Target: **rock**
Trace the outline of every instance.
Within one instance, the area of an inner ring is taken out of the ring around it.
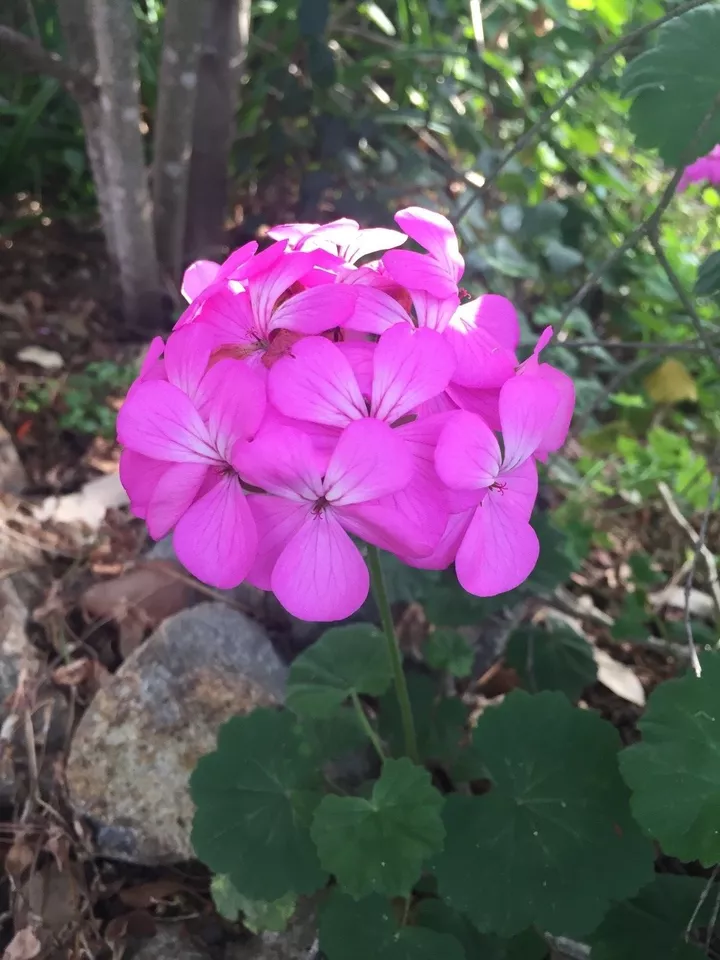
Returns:
[[[236,942],[228,944],[225,955],[225,960],[313,960],[317,955],[317,928],[316,901],[309,899],[301,902],[287,929],[281,933],[272,933],[266,932],[245,942]]]
[[[27,484],[27,477],[9,432],[0,423],[0,493],[20,494]]]
[[[104,856],[150,865],[191,859],[190,830],[194,810],[188,791],[188,778],[200,756],[214,749],[218,728],[233,714],[250,712],[254,707],[282,701],[287,671],[273,649],[265,631],[257,623],[220,603],[203,603],[167,619],[142,647],[129,657],[105,687],[99,690],[77,728],[66,770],[71,800],[77,813],[88,817],[95,827],[98,852]]]
[[[0,580],[0,708],[16,690],[21,667],[34,665],[37,658],[26,632],[26,624],[28,617],[28,611],[11,579],[7,577]]]
[[[151,940],[145,942],[134,952],[130,950],[127,955],[127,960],[210,960],[210,954],[194,944],[178,925],[171,925],[167,924],[159,928]]]

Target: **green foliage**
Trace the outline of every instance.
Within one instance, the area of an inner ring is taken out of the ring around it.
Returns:
[[[453,795],[447,799],[444,816],[447,833],[445,849],[433,862],[441,897],[468,917],[482,931],[511,937],[532,924],[551,932],[580,937],[596,927],[610,903],[631,896],[652,878],[653,850],[630,817],[626,793],[617,769],[618,736],[611,726],[592,713],[575,710],[562,694],[546,692],[533,696],[517,691],[507,696],[502,705],[484,711],[473,734],[473,747],[493,787],[483,796]]]
[[[593,683],[597,675],[597,669],[591,647],[585,639],[569,627],[557,626],[548,630],[530,627],[524,627],[514,631],[509,639],[505,655],[506,665],[515,669],[522,682],[530,691],[555,690],[563,692],[572,700],[577,700],[585,687]]]
[[[386,641],[382,633],[370,624],[352,624],[330,629],[315,643],[300,655],[291,666],[288,682],[287,701],[289,707],[299,714],[319,718],[329,717],[352,694],[381,695],[392,682],[392,671]]]
[[[472,648],[465,638],[456,630],[449,628],[438,628],[430,635],[424,649],[424,656],[428,665],[439,671],[445,671],[454,676],[462,678],[471,674],[474,655]]]
[[[275,901],[289,894],[309,894],[318,889],[325,881],[309,831],[312,816],[321,798],[319,776],[312,757],[302,755],[294,721],[290,714],[257,708],[251,715],[234,717],[220,729],[216,751],[201,758],[191,778],[191,794],[197,808],[192,831],[192,842],[197,855],[216,872],[226,874],[238,891],[251,900]]]
[[[437,899],[424,899],[419,902],[414,912],[414,921],[418,926],[451,935],[460,942],[464,949],[466,960],[477,957],[483,960],[543,960],[547,956],[548,948],[544,938],[533,930],[528,930],[508,940],[502,940],[497,937],[482,933],[474,927],[466,917],[451,909],[448,905]]]
[[[358,902],[335,892],[321,913],[320,926],[320,947],[329,960],[366,960],[370,957],[380,960],[464,960],[465,955],[459,942],[453,936],[425,928],[401,926],[390,902],[378,896],[370,896]]]
[[[720,656],[705,655],[702,661],[702,675],[698,678],[691,672],[679,679],[669,681],[656,689],[650,697],[646,712],[639,725],[643,735],[643,741],[623,751],[620,761],[622,774],[632,791],[632,809],[637,820],[648,833],[658,839],[667,854],[710,866],[720,860],[720,836],[718,832],[718,810],[720,806],[720,698]]]
[[[291,893],[273,902],[253,901],[246,898],[236,889],[227,875],[218,874],[212,879],[211,892],[216,909],[221,916],[232,922],[237,921],[238,915],[242,912],[244,925],[255,934],[264,931],[277,932],[284,930],[296,907],[296,897]]]
[[[420,876],[423,863],[442,848],[444,833],[441,815],[443,797],[432,785],[429,773],[406,758],[385,761],[379,780],[375,782],[370,799],[330,796],[324,797],[315,814],[311,832],[324,868],[335,875],[345,891],[357,899],[374,892],[392,896],[407,896]]]
[[[708,297],[720,293],[720,250],[716,250],[705,259],[698,269],[694,290],[697,296]]]
[[[410,699],[421,759],[428,764],[439,763],[450,767],[458,757],[467,721],[467,710],[459,699],[440,695],[435,681],[427,676],[412,673],[407,679]],[[403,750],[404,739],[400,712],[395,695],[390,693],[380,701],[380,730],[394,755],[400,755]]]
[[[709,152],[720,140],[720,112],[712,113],[718,93],[717,51],[720,47],[720,9],[709,3],[684,14],[660,28],[656,45],[632,61],[623,78],[624,94],[633,99],[630,115],[630,124],[640,146],[647,148],[657,148],[664,161],[673,167]],[[688,148],[695,154],[688,156]]]

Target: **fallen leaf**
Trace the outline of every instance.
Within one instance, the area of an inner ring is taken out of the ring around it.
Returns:
[[[33,512],[36,519],[42,522],[50,520],[67,524],[81,523],[94,530],[98,529],[103,521],[108,510],[125,505],[129,502],[127,495],[119,479],[119,475],[115,473],[95,479],[84,485],[78,492],[58,497],[47,497]]]
[[[139,910],[144,910],[162,901],[166,901],[178,893],[186,889],[182,883],[176,880],[167,878],[124,889],[119,892],[118,896],[122,903],[129,907]]]
[[[29,314],[26,306],[22,303],[18,302],[9,304],[0,302],[0,315],[22,324],[26,322],[29,318]]]
[[[676,610],[684,611],[686,605],[685,594],[685,588],[681,586],[669,586],[660,591],[649,595],[650,604],[656,609],[667,607]],[[689,611],[691,616],[712,621],[715,615],[715,608],[712,596],[694,588],[690,590],[689,605]]]
[[[645,378],[644,385],[649,396],[656,403],[674,404],[684,401],[691,401],[696,402],[698,398],[697,386],[692,376],[682,362],[672,357],[664,361],[650,374]]]
[[[105,930],[105,939],[112,944],[117,943],[129,938],[138,939],[148,939],[154,936],[157,930],[154,918],[146,911],[137,910],[110,920]]]
[[[92,695],[109,681],[110,675],[106,667],[96,659],[90,658],[81,658],[70,663],[56,668],[52,674],[52,682],[59,686],[76,687],[87,684]]]
[[[145,632],[153,629],[168,617],[188,607],[194,600],[194,590],[184,577],[184,573],[178,562],[167,560],[146,560],[127,573],[115,579],[95,584],[84,593],[81,599],[81,607],[87,619],[111,619],[119,623],[121,653],[125,657],[142,642]]]
[[[33,931],[29,926],[19,931],[15,935],[3,954],[3,960],[32,960],[40,954],[41,944]]]
[[[612,692],[623,699],[640,707],[644,707],[646,700],[644,689],[640,681],[631,668],[615,660],[605,651],[593,647],[593,654],[598,669],[597,680],[605,686]]]
[[[36,854],[24,835],[21,833],[16,836],[5,858],[5,869],[7,874],[17,880],[35,861]]]
[[[16,356],[19,361],[36,365],[49,372],[54,372],[64,368],[64,359],[59,353],[39,346],[27,346],[19,351]]]
[[[72,869],[60,869],[55,860],[49,860],[42,869],[35,872],[19,890],[20,899],[31,915],[42,918],[42,936],[47,932],[57,934],[70,923],[79,919],[81,915],[80,902],[80,888]]]

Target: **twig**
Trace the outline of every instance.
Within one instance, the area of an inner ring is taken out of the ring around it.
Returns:
[[[79,71],[67,64],[58,54],[46,50],[41,44],[6,26],[0,24],[0,47],[4,48],[29,70],[45,74],[59,81],[66,90],[79,102],[87,102],[95,98],[97,90],[93,81]]]
[[[482,189],[484,192],[512,159],[530,143],[539,131],[549,123],[556,112],[563,108],[582,86],[594,78],[615,55],[663,24],[707,2],[707,0],[687,0],[662,16],[642,26],[622,37],[599,54],[585,71],[566,91],[562,96],[545,110],[531,127],[519,137],[513,146],[503,157],[498,165],[486,179]],[[455,226],[464,218],[477,199],[477,195],[469,197],[464,206],[460,208],[454,219]]]
[[[684,287],[666,256],[659,241],[656,224],[653,230],[648,232],[648,239],[653,248],[656,256],[668,279],[690,319],[695,330],[704,347],[712,358],[716,366],[720,371],[720,355],[717,351],[711,339],[708,335],[698,314]]]
[[[684,939],[688,942],[691,931],[702,907],[709,894],[711,888],[717,876],[720,865],[716,865],[713,869],[712,873],[695,907],[685,930]]]
[[[701,676],[701,668],[695,646],[691,622],[690,607],[691,594],[698,558],[702,556],[708,570],[708,580],[718,614],[720,615],[720,582],[718,578],[717,564],[714,556],[705,543],[710,516],[720,485],[720,477],[716,474],[713,478],[699,534],[693,528],[680,511],[667,485],[662,480],[658,484],[658,489],[672,517],[685,532],[695,548],[690,569],[685,582],[684,593],[684,622],[688,648],[692,665],[697,676]]]
[[[546,349],[564,348],[569,349],[596,349],[630,351],[650,350],[656,353],[674,353],[693,352],[704,353],[708,351],[705,345],[694,342],[662,343],[653,343],[642,341],[625,341],[582,339],[562,341],[553,341]]]

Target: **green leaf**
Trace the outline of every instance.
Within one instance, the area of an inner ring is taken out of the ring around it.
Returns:
[[[714,865],[720,858],[720,833],[717,826],[720,802],[720,655],[707,653],[701,660],[703,674],[699,678],[690,672],[682,678],[662,683],[651,695],[644,715],[639,724],[644,740],[623,751],[620,758],[621,772],[632,791],[632,810],[637,820],[648,833],[659,841],[665,853],[688,861],[699,860],[706,866]]]
[[[580,265],[584,262],[583,254],[578,250],[568,246],[554,238],[550,238],[543,244],[543,251],[552,272],[557,275],[561,276]]]
[[[436,681],[429,676],[413,673],[407,677],[408,689],[415,725],[420,757],[426,763],[452,764],[459,753],[467,722],[467,710],[458,698],[446,698],[439,695]],[[380,732],[394,754],[401,755],[404,749],[404,736],[401,716],[396,696],[391,692],[380,700],[379,719]]]
[[[477,723],[472,744],[493,787],[484,796],[449,796],[444,815],[447,833],[445,849],[434,861],[440,895],[455,909],[465,913],[481,931],[509,937],[531,926],[569,936],[584,936],[598,924],[610,903],[633,895],[653,876],[653,850],[630,816],[626,791],[617,770],[618,735],[611,725],[592,713],[575,709],[561,693],[545,692],[532,696],[516,690],[499,706],[486,710]]]
[[[287,706],[299,715],[321,718],[331,716],[352,693],[380,696],[392,682],[392,670],[385,636],[371,624],[352,624],[329,629],[294,661],[290,669],[287,688]]]
[[[211,895],[217,912],[224,918],[232,922],[236,921],[241,910],[245,899],[236,889],[228,875],[218,874],[211,880]]]
[[[697,296],[708,297],[720,293],[720,249],[710,254],[700,266],[698,270],[697,278],[694,287],[694,291]]]
[[[320,948],[328,960],[435,960],[467,960],[461,944],[453,936],[433,930],[399,925],[390,902],[379,896],[371,896],[357,902],[335,891],[320,914]]]
[[[432,785],[429,773],[406,758],[386,761],[369,800],[358,797],[326,796],[317,809],[312,827],[312,835],[324,868],[334,874],[345,891],[357,898],[376,892],[392,896],[406,896],[420,877],[424,861],[441,849],[444,835],[441,813],[444,798]]]
[[[593,960],[637,960],[642,956],[655,960],[699,960],[706,955],[699,947],[685,941],[685,931],[707,885],[705,879],[683,876],[659,875],[632,900],[614,906],[590,938]],[[695,928],[707,926],[717,894],[712,889],[696,919]]]
[[[275,901],[289,893],[309,894],[320,888],[326,879],[310,836],[309,825],[320,798],[320,776],[312,756],[303,756],[292,714],[268,709],[255,709],[250,715],[233,718],[221,727],[216,751],[201,758],[190,779],[191,796],[197,808],[192,831],[192,843],[197,856],[215,872],[228,875],[239,892],[253,900]]]
[[[433,631],[430,635],[424,649],[425,661],[434,669],[447,672],[457,677],[466,677],[471,673],[474,657],[473,649],[464,637],[456,630],[449,628],[440,628]]]
[[[640,147],[657,148],[663,160],[670,166],[692,161],[710,151],[720,140],[720,111],[716,111],[699,136],[698,131],[712,107],[720,89],[717,67],[717,52],[720,47],[720,7],[709,3],[684,14],[658,29],[656,46],[635,58],[626,69],[623,79],[624,94],[634,100],[630,110],[630,126]],[[695,156],[687,157],[687,150],[692,144]]]
[[[369,742],[366,732],[361,726],[354,708],[349,706],[339,708],[331,717],[321,718],[302,717],[297,720],[296,729],[302,745],[300,752],[312,754],[314,764],[321,765],[363,748]]]
[[[548,952],[547,942],[534,930],[528,930],[509,940],[502,940],[490,934],[482,934],[462,915],[454,911],[446,904],[436,899],[424,899],[419,902],[414,912],[413,922],[421,927],[451,935],[463,945],[467,960],[544,960]]]
[[[297,17],[300,34],[307,39],[319,38],[325,32],[330,10],[330,0],[300,0]]]
[[[585,639],[569,627],[559,626],[546,630],[541,628],[523,627],[513,632],[509,639],[505,654],[506,665],[515,669],[524,685],[531,691],[556,690],[563,692],[572,700],[577,700],[585,687],[593,683],[597,675],[597,669],[591,647]]]
[[[649,630],[648,625],[649,616],[642,598],[635,593],[625,593],[619,614],[611,628],[612,637],[619,641],[644,642],[647,638]]]
[[[211,893],[216,909],[221,916],[232,922],[236,921],[240,912],[242,912],[244,926],[256,934],[264,931],[277,932],[284,930],[296,907],[296,897],[292,894],[288,894],[276,901],[270,902],[249,900],[236,889],[228,875],[216,875],[211,882]]]

